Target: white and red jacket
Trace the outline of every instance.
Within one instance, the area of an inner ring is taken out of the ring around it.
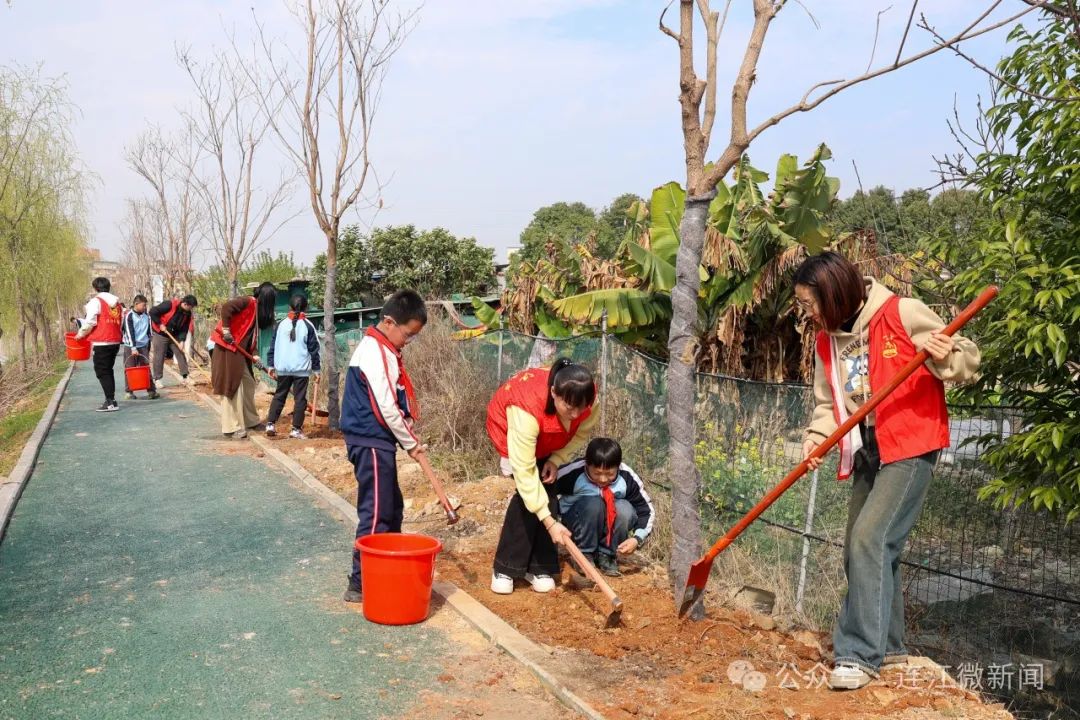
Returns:
[[[89,300],[84,308],[86,316],[81,322],[80,337],[84,337],[90,340],[92,346],[118,345],[122,342],[122,320],[124,307],[117,296],[107,292],[101,292]]]

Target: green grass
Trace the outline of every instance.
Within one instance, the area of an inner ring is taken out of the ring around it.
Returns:
[[[27,398],[19,404],[18,410],[0,419],[0,476],[5,476],[12,471],[26,443],[42,416],[57,385],[67,368],[68,362],[64,360],[55,363],[52,371],[44,382],[37,386]]]

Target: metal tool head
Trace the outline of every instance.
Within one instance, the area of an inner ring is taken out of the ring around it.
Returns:
[[[705,556],[691,565],[678,615],[682,619],[700,599],[705,589],[712,567],[712,558]]]
[[[605,623],[605,628],[614,628],[621,625],[621,619],[623,604],[620,598],[617,596],[611,599],[612,608],[607,617]]]
[[[455,510],[451,508],[445,509],[448,525],[453,525],[459,521],[459,517]]]

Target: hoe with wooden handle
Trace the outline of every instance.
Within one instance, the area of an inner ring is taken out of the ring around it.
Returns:
[[[563,543],[570,555],[586,575],[590,579],[596,584],[611,603],[611,609],[605,619],[605,627],[611,628],[617,627],[621,622],[621,617],[623,606],[622,600],[618,597],[595,567],[576,546],[572,540],[568,539]]]
[[[678,616],[683,617],[698,601],[705,589],[715,557],[732,543],[740,534],[798,480],[807,472],[810,461],[822,457],[929,358],[928,353],[924,349],[915,355],[885,386],[873,394],[871,398],[794,469],[698,560],[691,565]],[[994,286],[988,286],[972,303],[940,332],[944,335],[952,336],[997,295],[998,289]]]

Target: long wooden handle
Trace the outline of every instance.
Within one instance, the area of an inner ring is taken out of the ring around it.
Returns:
[[[446,513],[447,517],[451,524],[457,521],[458,517],[450,502],[446,495],[441,482],[435,474],[425,453],[421,453],[416,459],[433,488]]]
[[[613,601],[617,600],[617,596],[590,561],[589,562],[572,541],[568,539],[564,544],[571,556],[586,575],[598,586],[609,601]]]
[[[184,352],[182,344],[170,333],[164,325],[161,325],[161,330],[170,340],[174,345],[177,352],[178,352],[194,364],[200,370],[204,370],[203,365],[198,360]]]
[[[810,461],[822,457],[929,358],[925,349],[916,354],[883,388],[879,390],[791,472],[734,526],[710,548],[705,557],[710,562],[729,545],[794,483],[808,471]],[[989,286],[951,322],[939,334],[952,336],[998,294],[997,286]]]

